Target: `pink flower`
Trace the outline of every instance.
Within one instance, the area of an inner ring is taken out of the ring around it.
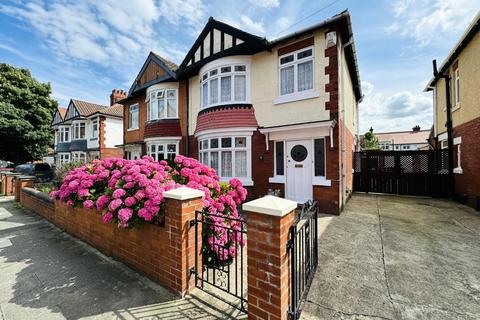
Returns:
[[[134,197],[138,200],[142,200],[141,199],[145,198],[145,192],[143,190],[139,190],[135,193]]]
[[[123,197],[126,193],[126,191],[122,189],[116,189],[113,193],[113,198],[117,199]]]
[[[109,201],[111,199],[106,195],[102,195],[97,199],[96,204],[96,206],[98,210],[102,210]]]
[[[67,206],[73,206],[74,204],[75,203],[71,200],[69,200],[66,202]]]
[[[133,206],[136,202],[136,201],[135,197],[127,197],[125,200],[125,204],[128,208],[129,207]]]
[[[93,208],[94,204],[93,200],[85,200],[83,203],[83,207],[87,209],[89,209]]]
[[[106,212],[102,217],[103,224],[104,222],[105,224],[111,221],[113,217],[113,214],[110,212]]]
[[[90,193],[88,189],[82,188],[83,189],[79,189],[77,192],[78,196],[80,197],[84,197],[89,195]]]
[[[132,209],[128,208],[123,208],[118,211],[118,217],[121,223],[127,223],[130,218],[131,218],[133,213]]]
[[[120,199],[115,199],[111,201],[108,207],[110,211],[114,211],[119,207],[122,205],[122,200]]]

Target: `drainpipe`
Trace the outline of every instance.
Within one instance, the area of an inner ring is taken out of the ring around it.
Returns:
[[[454,191],[455,182],[453,169],[454,165],[453,159],[454,151],[452,132],[451,106],[450,86],[450,82],[451,78],[448,74],[443,74],[439,75],[438,73],[436,60],[432,60],[434,77],[437,78],[437,77],[445,79],[446,103],[446,115],[447,119],[445,125],[447,129],[448,154],[449,178],[450,182],[449,184],[450,188],[449,192],[451,197],[453,197]]]
[[[189,79],[188,77],[185,81],[186,87],[186,130],[185,149],[185,156],[189,157],[190,156],[189,153]]]
[[[341,177],[342,199],[342,211],[345,206],[346,202],[346,141],[346,132],[345,113],[346,115],[345,108],[345,100],[343,96],[344,92],[344,87],[343,66],[344,62],[343,61],[343,53],[345,48],[353,44],[352,38],[350,38],[348,42],[341,45],[340,59],[338,59],[339,63],[340,90],[339,96],[341,100],[341,105],[342,125],[340,129],[342,134],[341,147]]]

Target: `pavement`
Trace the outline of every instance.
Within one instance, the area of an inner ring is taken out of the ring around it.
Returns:
[[[301,316],[302,319],[433,319],[437,320],[463,319],[467,320],[480,319],[480,214],[472,209],[447,200],[375,195],[354,194],[341,215],[336,217],[323,215],[319,220],[320,235],[319,242],[319,264]]]
[[[198,290],[182,299],[119,262],[109,258],[82,242],[72,237],[35,214],[22,208],[13,201],[13,197],[0,197],[0,320],[23,319],[181,319],[224,319],[237,318],[243,316],[239,311]]]

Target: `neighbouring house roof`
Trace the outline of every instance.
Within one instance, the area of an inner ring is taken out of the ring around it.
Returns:
[[[388,142],[394,144],[426,144],[430,134],[430,130],[422,130],[418,131],[404,131],[394,132],[374,133],[378,139],[380,143],[384,142]]]
[[[437,76],[432,78],[427,85],[424,91],[429,91],[433,90],[433,87],[440,77],[445,74],[449,67],[452,65],[463,50],[480,30],[480,13],[479,11],[473,20],[462,35],[460,39],[449,53],[446,58],[439,67]]]
[[[229,106],[227,107],[213,108],[200,112],[197,119],[195,134],[196,134],[202,131],[213,129],[220,129],[238,127],[253,127],[257,128],[258,124],[254,112],[254,108],[250,105]]]
[[[59,106],[55,112],[54,112],[51,125],[53,126],[63,122],[66,114],[67,108],[66,108]]]
[[[58,107],[57,109],[60,116],[62,120],[65,118],[66,113],[67,109],[63,107]]]
[[[101,105],[97,104],[80,100],[71,99],[71,101],[74,106],[78,112],[80,116],[81,116],[85,117],[90,115],[103,109],[109,108],[107,107],[109,106]]]
[[[112,106],[101,109],[98,111],[89,115],[89,116],[98,115],[96,114],[101,115],[117,117],[123,117],[123,105],[117,103]]]
[[[154,52],[151,53],[154,55],[160,60],[172,71],[176,71],[179,67],[177,64],[165,58]]]

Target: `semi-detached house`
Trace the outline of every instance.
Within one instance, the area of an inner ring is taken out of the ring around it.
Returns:
[[[129,90],[127,98],[120,101],[124,106],[124,157],[133,158],[148,154],[157,160],[173,159],[178,153],[196,158],[215,169],[221,180],[227,181],[233,177],[240,179],[247,188],[251,198],[259,197],[277,189],[282,196],[302,203],[311,199],[317,200],[323,212],[339,213],[352,189],[352,156],[358,141],[358,104],[362,95],[349,12],[342,13],[305,29],[271,41],[248,33],[211,18],[206,25],[179,66],[151,52]]]

